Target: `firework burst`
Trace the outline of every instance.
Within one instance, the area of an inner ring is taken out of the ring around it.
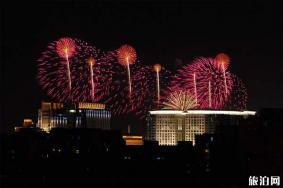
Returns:
[[[230,60],[229,56],[223,53],[221,53],[217,55],[215,59],[216,59],[216,63],[218,67],[222,70],[223,74],[224,82],[223,80],[224,84],[226,95],[228,92],[227,85],[226,76],[225,72],[229,65],[230,61]]]
[[[233,87],[228,100],[225,105],[225,109],[230,110],[245,110],[247,107],[248,95],[247,88],[246,88],[244,83],[243,82],[240,78],[233,74],[232,76],[233,82]]]
[[[206,109],[206,108],[217,109],[245,109],[247,102],[247,90],[241,79],[227,71],[230,61],[229,55],[221,53],[214,58],[197,58],[190,64],[185,66],[179,70],[170,83],[171,73],[159,64],[151,65],[142,65],[137,62],[137,56],[134,48],[128,45],[121,46],[118,50],[106,53],[87,43],[78,39],[62,38],[49,44],[46,51],[42,53],[38,61],[38,78],[40,85],[52,99],[61,102],[103,102],[111,109],[114,115],[128,114],[130,113],[143,119],[150,110],[160,109],[160,103],[171,109],[185,110],[197,108]]]
[[[209,108],[218,109],[222,108],[225,104],[232,89],[233,84],[233,80],[231,74],[226,70],[225,74],[227,85],[227,92],[225,91],[225,87],[223,83],[224,77],[223,73],[216,65],[215,59],[209,58],[200,57],[193,60],[192,64],[187,65],[178,71],[178,73],[173,79],[171,83],[170,89],[174,91],[185,90],[192,94],[194,94],[200,109],[201,108]]]
[[[129,88],[128,86],[129,94],[129,98],[131,98],[132,92],[132,83],[131,76],[130,65],[135,63],[136,59],[136,52],[134,48],[128,45],[124,45],[120,47],[117,52],[117,55],[119,63],[127,68],[128,82]]]
[[[71,92],[72,87],[72,83],[70,67],[69,58],[73,56],[75,52],[76,46],[74,40],[70,38],[60,38],[56,43],[56,48],[58,55],[66,60],[67,73],[69,86],[69,91]]]
[[[123,66],[117,63],[113,62],[113,66],[115,69],[113,76],[113,81],[111,85],[111,91],[112,95],[106,101],[107,106],[111,109],[113,114],[117,116],[123,114],[127,114],[131,113],[140,118],[144,118],[148,112],[148,110],[157,109],[157,98],[156,94],[157,92],[156,77],[156,73],[151,66],[143,66],[138,63],[134,64],[131,68],[132,76],[132,82],[133,90],[131,99],[129,99],[128,94],[128,86],[127,80],[125,76],[126,71]],[[160,67],[159,75],[160,81],[159,79],[160,98],[161,102],[163,99],[163,90],[168,87],[169,80],[170,76],[170,72]]]
[[[167,97],[167,102],[164,103],[164,104],[168,109],[177,110],[187,111],[187,110],[195,108],[197,105],[195,97],[190,92],[186,91],[179,90],[181,91],[174,91],[171,93],[170,94],[168,98]]]
[[[158,66],[160,65],[155,65],[153,70],[152,71],[152,66],[143,66],[143,67],[139,72],[139,76],[143,78],[143,84],[142,82],[143,91],[139,91],[144,93],[143,101],[140,106],[136,108],[136,112],[135,114],[139,117],[144,118],[150,109],[151,110],[159,109],[160,108],[162,103],[166,100],[166,90],[169,86],[171,77],[171,72],[165,69],[165,67]],[[158,68],[157,70],[155,69]]]
[[[74,54],[76,49],[76,45],[74,40],[71,38],[63,38],[59,39],[56,43],[56,50],[59,56],[63,58],[70,57],[72,57]]]
[[[135,91],[131,94],[131,98],[129,98],[129,89],[130,85],[128,84],[128,80],[126,76],[126,70],[120,65],[116,63],[112,63],[115,70],[113,76],[113,82],[111,83],[110,90],[111,95],[109,97],[106,101],[107,106],[111,109],[113,114],[116,115],[125,114],[134,111],[136,107],[141,105],[142,99],[144,95],[144,94],[141,89],[142,89],[143,78],[139,76],[139,72],[138,71],[143,68],[140,65],[136,64],[131,67],[133,76],[131,78],[132,84],[133,82],[133,87],[131,88]]]
[[[66,70],[65,59],[62,59],[62,52],[58,49],[64,49],[61,40],[49,43],[47,50],[42,53],[38,61],[38,79],[41,86],[54,101],[65,102],[71,101],[76,102],[94,102],[102,100],[104,96],[108,94],[112,75],[112,67],[107,55],[95,47],[89,45],[85,42],[78,39],[72,39],[73,42],[71,46],[75,46],[76,51],[68,50],[69,54],[71,52],[73,54],[68,57],[70,66],[70,75],[72,82],[72,86],[70,91],[69,79],[66,79]],[[90,58],[92,58],[92,66],[90,66]]]
[[[134,64],[136,61],[137,57],[135,49],[129,45],[124,45],[120,47],[117,52],[118,60],[121,65],[126,66],[129,64]]]
[[[223,69],[224,66],[224,70],[227,70],[230,62],[230,58],[227,54],[223,53],[219,53],[215,58],[217,66],[221,69]]]

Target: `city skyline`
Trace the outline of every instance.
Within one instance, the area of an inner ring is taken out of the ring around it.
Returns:
[[[77,3],[78,7],[66,2],[57,3],[35,4],[34,13],[40,15],[38,20],[32,20],[33,14],[24,14],[25,11],[32,9],[25,5],[21,8],[16,8],[9,4],[3,9],[4,13],[2,34],[3,42],[2,87],[4,91],[3,95],[2,120],[1,130],[7,130],[20,123],[25,117],[34,119],[41,100],[50,100],[40,88],[36,80],[37,68],[36,60],[49,42],[53,41],[65,36],[79,38],[86,40],[98,47],[107,50],[113,50],[126,43],[130,44],[136,48],[138,58],[143,64],[152,65],[158,63],[175,73],[181,66],[189,63],[198,56],[215,56],[221,52],[227,53],[231,59],[230,69],[242,78],[248,90],[248,109],[255,110],[267,107],[283,108],[282,91],[282,61],[280,44],[282,40],[278,7],[274,2],[269,3],[263,2],[246,3],[240,2],[215,2],[203,1],[204,5],[196,2],[187,3],[183,2],[177,3],[168,2],[163,4],[144,2],[133,4],[123,1],[118,3],[102,2],[91,3],[87,2]],[[12,8],[17,10],[19,16],[13,16],[11,10]],[[53,12],[46,15],[50,8]],[[73,11],[77,14],[67,14]],[[21,32],[15,28],[21,28]],[[196,20],[195,15],[199,15]]]
[[[6,1],[1,8],[1,80],[0,165],[0,187],[95,187],[99,186],[128,187],[218,187],[279,186],[282,182],[283,114],[283,37],[282,2],[277,0],[168,0],[164,1],[146,0],[45,0],[36,2],[20,1]]]

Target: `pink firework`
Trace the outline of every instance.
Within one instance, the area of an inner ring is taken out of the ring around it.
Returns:
[[[134,64],[136,61],[137,57],[135,49],[129,45],[124,45],[120,47],[117,52],[118,60],[121,65],[126,66],[129,64]]]
[[[75,52],[76,46],[75,41],[71,38],[63,38],[59,39],[56,43],[56,50],[59,56],[63,58],[69,57],[69,58],[73,56]]]
[[[91,94],[90,92],[91,96],[93,102],[94,100],[94,79],[93,72],[93,68],[95,65],[96,60],[91,56],[88,60],[88,61],[90,72],[89,76],[90,76]]]
[[[87,44],[87,43],[77,39],[72,39],[74,46],[76,46],[76,53],[69,57],[70,73],[72,84],[71,91],[69,85],[69,81],[66,77],[66,60],[58,52],[58,41],[50,43],[46,51],[42,53],[38,61],[38,79],[41,86],[54,101],[65,102],[71,101],[76,102],[90,102],[101,101],[108,93],[112,75],[112,67],[107,55],[96,48]],[[95,64],[90,68],[89,59],[91,56],[95,60]]]
[[[131,76],[130,65],[135,63],[136,59],[136,52],[134,48],[128,45],[122,45],[117,51],[117,55],[118,61],[121,65],[125,66],[127,70],[128,80],[128,85],[129,85],[128,89],[129,95],[128,93],[129,98],[131,98],[132,92],[132,81]]]
[[[116,62],[112,64],[115,70],[113,76],[113,80],[110,91],[111,95],[109,97],[106,101],[106,105],[111,109],[113,114],[117,116],[123,114],[128,114],[130,113],[141,119],[145,117],[149,110],[157,109],[157,99],[156,92],[157,94],[156,79],[156,72],[154,71],[152,66],[143,66],[137,63],[131,67],[132,77],[132,95],[130,99],[128,96],[128,87],[126,71],[123,66]],[[166,71],[163,67],[159,70],[160,82],[160,94],[162,100],[163,93],[163,89],[168,87],[169,80],[169,71]]]
[[[229,65],[230,61],[230,60],[229,56],[223,53],[221,53],[217,55],[216,58],[215,57],[217,67],[221,69],[223,73],[223,75],[224,81],[223,81],[225,89],[226,95],[228,91],[227,88],[227,84],[225,71],[226,71]]]
[[[156,93],[157,103],[160,104],[160,78],[159,73],[161,69],[161,65],[159,64],[155,64],[153,67],[153,69],[156,73],[156,88],[157,92]]]
[[[109,94],[110,85],[112,81],[112,75],[113,73],[111,61],[113,61],[108,55],[97,48],[89,45],[85,42],[81,42],[82,46],[81,51],[74,59],[77,63],[75,67],[76,72],[74,74],[78,81],[75,86],[76,86],[76,90],[74,92],[74,96],[77,102],[78,101],[103,102],[104,98]]]
[[[230,58],[227,54],[223,53],[220,53],[215,57],[216,63],[220,69],[223,69],[223,67],[225,71],[228,67],[230,62]]]
[[[143,101],[140,106],[137,106],[135,110],[135,114],[142,119],[143,118],[147,115],[148,111],[153,110],[159,109],[161,108],[163,103],[166,99],[166,90],[170,84],[171,72],[165,69],[164,67],[158,66],[158,70],[156,70],[157,66],[152,67],[152,65],[148,65],[150,66],[143,66],[138,72],[138,76],[142,78],[143,82],[141,85],[141,89],[143,90],[139,91],[144,93],[143,97]]]
[[[112,64],[115,69],[112,79],[113,79],[110,88],[110,92],[111,94],[108,99],[105,100],[107,106],[111,109],[113,114],[116,115],[125,114],[134,111],[136,107],[141,105],[144,94],[144,93],[141,86],[143,82],[142,78],[138,76],[138,72],[141,68],[141,66],[137,64],[133,65],[131,69],[132,71],[132,75],[131,80],[133,84],[132,87],[132,93],[130,98],[129,95],[129,86],[126,71],[121,65],[117,63]]]
[[[70,65],[69,58],[73,56],[74,55],[76,46],[74,40],[70,38],[60,38],[56,43],[56,48],[58,55],[66,60],[66,73],[68,78],[69,92],[71,92],[72,88],[72,81],[71,76]]]
[[[173,79],[171,83],[170,89],[174,91],[179,90],[183,90],[195,95],[196,100],[199,107],[205,109],[205,108],[220,109],[224,107],[225,103],[228,99],[228,98],[233,86],[233,80],[231,74],[226,70],[225,74],[227,86],[227,91],[226,93],[225,86],[223,83],[224,77],[223,72],[218,68],[214,58],[207,58],[201,57],[196,59],[190,64],[185,66],[179,70],[177,74]]]
[[[246,88],[244,83],[243,82],[240,78],[233,74],[232,76],[233,82],[233,87],[230,94],[228,99],[225,105],[225,109],[230,110],[245,110],[247,107],[248,95],[247,88]]]

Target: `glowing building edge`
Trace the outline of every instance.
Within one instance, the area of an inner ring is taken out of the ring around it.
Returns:
[[[216,110],[190,110],[186,111],[170,110],[158,110],[154,111],[149,111],[150,114],[155,115],[163,115],[161,114],[167,115],[171,115],[169,114],[176,115],[185,115],[189,114],[196,115],[243,115],[241,116],[250,115],[255,115],[256,113],[256,111],[234,111]]]

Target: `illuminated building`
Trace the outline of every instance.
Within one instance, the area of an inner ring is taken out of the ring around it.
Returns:
[[[18,132],[25,128],[35,128],[35,124],[34,124],[32,119],[24,119],[23,122],[23,124],[19,126],[15,126],[14,129],[15,132]]]
[[[145,140],[152,141],[158,141],[159,145],[176,145],[180,141],[190,141],[195,145],[195,136],[205,134],[203,133],[211,134],[215,133],[219,129],[224,126],[237,125],[241,119],[246,117],[255,115],[255,111],[231,111],[209,110],[190,110],[186,111],[166,110],[158,110],[156,111],[150,111],[147,118],[147,122]]]
[[[126,145],[143,145],[143,140],[142,136],[123,136],[124,141],[125,139]]]
[[[23,123],[23,127],[28,127],[33,125],[33,123],[32,119],[24,119]]]
[[[68,104],[48,102],[41,102],[41,108],[38,113],[38,127],[39,127],[48,132],[51,129],[56,127],[71,128],[94,128],[107,130],[110,129],[111,113],[110,111],[105,109],[105,105],[97,103],[77,103],[72,105]]]

